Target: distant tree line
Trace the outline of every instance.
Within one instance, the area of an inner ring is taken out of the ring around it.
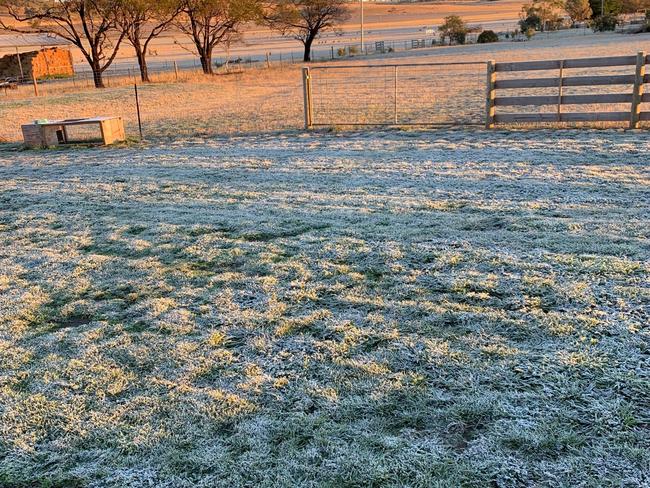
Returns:
[[[150,80],[147,64],[147,55],[151,42],[165,32],[173,28],[191,40],[191,51],[199,57],[204,74],[213,74],[213,52],[219,45],[228,49],[232,42],[240,39],[243,25],[253,23],[270,27],[285,36],[299,40],[304,45],[304,61],[310,61],[312,43],[325,31],[332,30],[349,15],[345,0],[0,0],[0,13],[6,14],[11,21],[0,19],[0,28],[14,32],[55,34],[68,41],[79,49],[92,71],[96,88],[104,87],[103,75],[114,61],[121,47],[126,43],[133,47],[140,69],[140,77],[144,83]]]
[[[614,30],[617,24],[619,15],[646,11],[646,24],[641,31],[650,31],[650,0],[531,0],[533,2],[523,5],[519,22],[520,32],[530,38],[537,31],[557,30],[566,22],[564,18],[568,17],[573,25],[586,21],[596,31]],[[473,30],[462,18],[456,15],[446,16],[438,29],[440,40],[443,44],[447,41],[451,44],[464,44],[468,33]],[[477,39],[477,43],[484,43],[497,42],[499,38],[497,34],[490,30],[482,31]]]
[[[564,11],[567,14],[573,24],[585,22],[591,25],[594,30],[614,30],[617,23],[617,17],[622,14],[629,14],[650,9],[650,0],[534,0],[522,8],[521,19],[519,23],[522,32],[556,30],[564,23]]]

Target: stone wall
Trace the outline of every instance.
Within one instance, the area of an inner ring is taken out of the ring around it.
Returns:
[[[54,48],[49,48],[38,51],[20,53],[20,64],[17,54],[6,55],[0,59],[0,79],[5,78],[19,78],[21,73],[20,65],[21,63],[24,75],[27,79],[31,79],[33,75],[38,79],[50,77],[65,77],[74,75],[72,55],[68,49]]]

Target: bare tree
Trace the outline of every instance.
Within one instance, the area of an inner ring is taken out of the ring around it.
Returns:
[[[146,57],[150,42],[170,27],[181,11],[181,4],[175,0],[116,0],[117,4],[115,15],[117,26],[124,35],[127,41],[131,44],[135,51],[139,66],[142,82],[150,82]]]
[[[117,31],[113,12],[115,8],[114,0],[0,0],[0,5],[18,25],[10,25],[0,19],[0,26],[8,30],[25,33],[49,33],[57,35],[71,43],[79,49],[91,68],[96,88],[104,88],[103,74],[113,62],[124,38],[124,34]]]
[[[304,61],[308,63],[311,59],[311,49],[313,42],[322,32],[334,29],[336,25],[349,17],[349,13],[346,0],[280,0],[267,6],[264,19],[269,26],[278,31],[284,36],[292,37],[302,43],[304,47]]]
[[[245,22],[255,20],[259,14],[259,4],[257,0],[184,0],[182,15],[178,18],[176,23],[179,29],[191,39],[201,62],[202,68],[205,74],[213,74],[212,60],[214,48],[218,45],[224,43],[228,44],[238,36],[240,27]]]

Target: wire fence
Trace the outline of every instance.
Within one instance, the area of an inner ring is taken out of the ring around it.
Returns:
[[[345,39],[334,41],[330,39],[322,40],[323,45],[316,44],[311,51],[311,59],[317,62],[352,59],[361,56],[371,56],[445,46],[448,42],[441,41],[435,29],[428,29],[432,32],[422,32],[420,36],[406,39],[374,40],[366,42],[361,46],[359,40]],[[269,51],[263,54],[251,55],[217,56],[212,64],[217,72],[238,72],[262,67],[295,65],[303,63],[303,51],[275,52]],[[152,81],[176,81],[191,74],[201,73],[201,67],[197,57],[184,57],[162,61],[152,54],[149,60],[149,76]],[[61,73],[51,72],[57,68],[50,66],[48,76],[39,76],[36,82],[43,87],[37,92],[42,95],[50,88],[54,92],[56,87],[91,88],[95,85],[94,74],[84,65],[80,65],[72,74],[67,72]],[[139,69],[135,58],[126,61],[122,59],[115,63],[102,74],[103,85],[107,87],[121,86],[139,81]],[[6,95],[22,86],[34,85],[32,74],[22,72],[0,79],[0,93]],[[501,41],[522,41],[526,39],[524,35],[510,30],[514,24],[497,33]],[[0,46],[0,57],[7,55],[14,55],[15,46]],[[465,44],[476,44],[479,30],[467,34]],[[23,44],[22,49],[42,50],[50,46],[37,44]],[[27,97],[33,89],[18,90]]]
[[[40,76],[35,79],[27,68],[22,73],[0,79],[0,94],[13,98],[25,98],[35,96],[46,96],[50,93],[59,94],[85,88],[95,88],[95,75],[89,70],[77,70],[72,73],[66,72],[57,73],[53,71],[46,76]],[[226,63],[225,60],[215,60],[214,67],[215,74],[235,74],[270,67],[276,68],[298,64],[301,60],[286,57],[274,60],[263,58],[235,58]],[[148,67],[148,74],[151,82],[180,82],[190,80],[198,76],[202,76],[203,72],[199,64],[183,65],[174,61],[154,63]],[[104,86],[108,88],[129,85],[141,82],[140,70],[137,64],[127,65],[122,64],[108,68],[102,73],[101,78]]]
[[[464,63],[441,63],[310,67],[310,78],[311,126],[335,125],[471,125],[483,123],[486,85],[486,62],[468,62]]]
[[[70,72],[67,67],[59,74],[54,66],[49,68],[47,75],[38,76],[35,80],[26,64],[24,68],[10,76],[0,78],[0,94],[11,95],[16,99],[36,95],[47,95],[48,91],[55,93],[82,88],[93,88],[95,84],[95,75],[85,66]],[[319,47],[312,49],[312,60],[321,61],[352,59],[358,57],[442,46],[435,38],[424,38],[395,41],[382,41],[365,43],[362,53],[358,44],[347,44],[339,46]],[[219,74],[240,72],[270,67],[282,67],[303,64],[302,54],[269,52],[263,55],[243,57],[216,57],[213,62],[213,70]],[[156,60],[149,63],[148,72],[150,80],[154,82],[165,82],[182,81],[203,73],[198,59],[189,59],[160,61]],[[140,70],[136,62],[126,63],[122,61],[111,66],[100,75],[105,87],[117,87],[140,82]],[[469,36],[467,43],[475,41]]]

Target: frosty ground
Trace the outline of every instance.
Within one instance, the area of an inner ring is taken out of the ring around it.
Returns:
[[[420,131],[281,133],[106,149],[45,151],[0,150],[0,486],[186,487],[197,486],[648,486],[650,480],[650,312],[649,261],[650,143],[647,134],[609,130],[494,132]]]

